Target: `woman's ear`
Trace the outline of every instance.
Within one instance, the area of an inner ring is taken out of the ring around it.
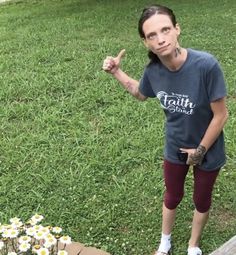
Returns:
[[[181,31],[181,29],[178,23],[175,25],[175,27],[178,37],[180,35]]]
[[[143,43],[146,48],[150,48],[148,46],[148,44],[145,38],[142,38]]]

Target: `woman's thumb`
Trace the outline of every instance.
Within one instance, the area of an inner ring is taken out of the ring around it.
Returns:
[[[119,53],[116,58],[119,62],[124,55],[125,55],[125,51],[127,50],[123,49],[119,52]]]

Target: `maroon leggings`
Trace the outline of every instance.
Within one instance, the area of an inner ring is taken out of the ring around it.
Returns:
[[[184,165],[172,163],[166,160],[164,162],[164,174],[165,184],[166,188],[164,196],[164,202],[165,206],[169,209],[175,209],[181,201],[183,197],[184,193],[184,186],[185,178],[187,174],[189,169],[189,165]],[[211,205],[211,200],[213,187],[218,174],[220,169],[212,171],[203,171],[196,167],[193,168],[194,180],[194,185],[193,200],[196,208],[198,212],[203,213],[207,212]]]

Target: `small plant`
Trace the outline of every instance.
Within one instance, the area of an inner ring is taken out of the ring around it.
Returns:
[[[0,224],[0,255],[15,255],[24,254],[29,255],[33,254],[40,255],[67,255],[66,246],[71,243],[71,238],[66,235],[61,235],[63,229],[59,227],[44,226],[39,223],[45,218],[42,215],[36,214],[30,218],[30,220],[24,223],[20,219],[16,217],[11,219],[9,224]]]

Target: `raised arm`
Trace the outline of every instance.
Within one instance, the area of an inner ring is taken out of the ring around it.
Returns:
[[[107,56],[103,63],[103,70],[113,75],[122,85],[130,94],[139,100],[143,101],[147,99],[147,97],[146,97],[140,93],[139,88],[139,81],[136,80],[130,77],[124,72],[120,69],[120,64],[121,60],[125,53],[125,49],[121,50],[119,54],[115,57]]]

